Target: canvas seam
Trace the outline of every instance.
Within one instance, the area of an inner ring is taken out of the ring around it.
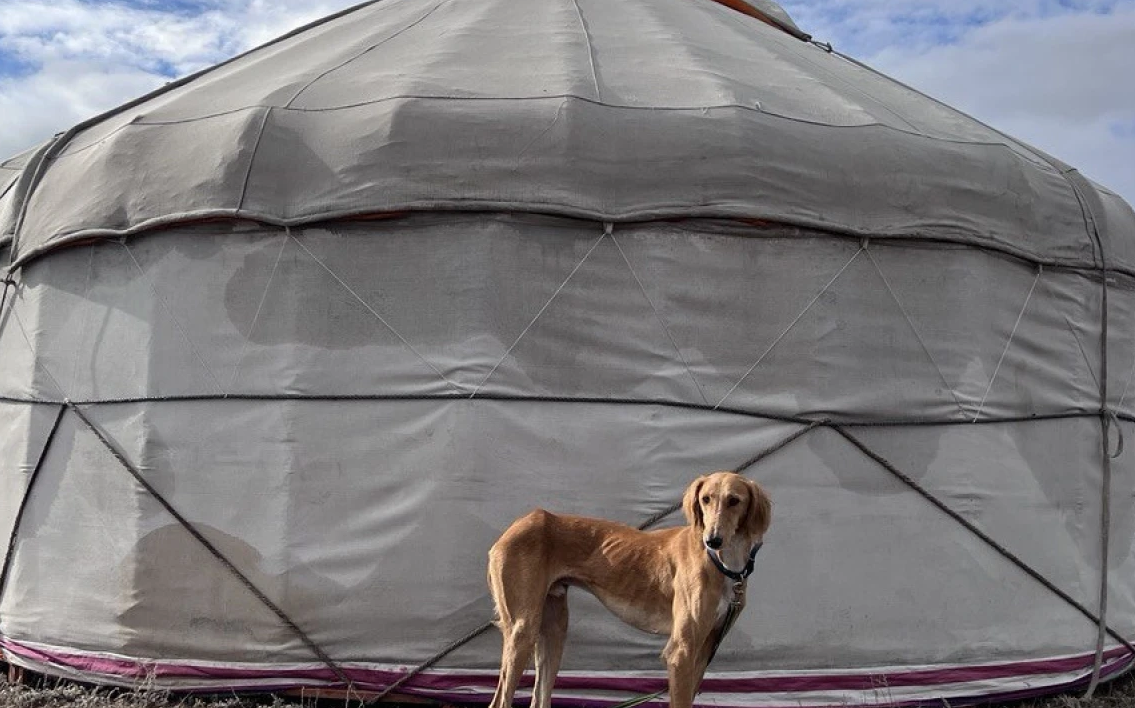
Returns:
[[[596,97],[596,102],[602,103],[602,96],[595,62],[594,51],[590,34],[588,27],[578,0],[571,0],[577,14],[587,50],[591,76]]]
[[[236,208],[236,213],[239,214],[242,212],[256,159],[261,141],[265,132],[266,126],[273,109],[271,106],[264,113],[250,154],[247,169],[243,180],[239,199]]]
[[[336,65],[315,76],[296,92],[281,108],[290,109],[292,104],[309,88],[328,75],[348,65],[357,59],[401,35],[421,23],[429,17],[445,3],[440,2],[430,10],[416,20],[374,44]]]

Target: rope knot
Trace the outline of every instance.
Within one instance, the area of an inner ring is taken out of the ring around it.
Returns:
[[[1125,439],[1117,413],[1109,408],[1105,407],[1100,410],[1100,416],[1106,418],[1109,423],[1113,424],[1117,434],[1117,443],[1115,451],[1113,453],[1109,451],[1108,455],[1110,459],[1116,459],[1121,456],[1124,450]],[[1109,441],[1111,424],[1105,424],[1104,429]]]

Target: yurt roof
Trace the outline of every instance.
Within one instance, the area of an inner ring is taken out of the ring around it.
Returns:
[[[1100,263],[1092,224],[1101,234],[1112,268],[1135,271],[1135,214],[1119,197],[1082,179],[1060,162],[812,41],[771,0],[750,3],[767,22],[712,0],[381,0],[334,15],[72,129],[0,173],[0,233],[15,238],[14,259],[20,263],[59,245],[92,237],[130,234],[174,223],[229,216],[285,226],[407,210],[526,211],[614,222],[683,217],[742,218],[867,237],[903,237],[977,244],[1048,263],[1095,267]]]

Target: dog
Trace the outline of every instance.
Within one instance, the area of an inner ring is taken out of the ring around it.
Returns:
[[[531,708],[550,708],[552,687],[561,662],[568,624],[567,590],[571,585],[586,589],[621,620],[645,632],[670,636],[661,657],[667,668],[671,708],[690,708],[716,646],[731,601],[735,613],[744,606],[744,584],[771,520],[771,500],[758,484],[730,471],[699,476],[685,490],[682,505],[688,526],[646,532],[612,521],[535,510],[513,522],[489,550],[488,581],[503,642],[499,680],[490,708],[511,708],[518,681],[534,657],[536,672]]]

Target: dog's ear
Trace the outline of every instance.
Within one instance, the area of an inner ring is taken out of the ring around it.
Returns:
[[[704,522],[699,502],[700,490],[707,476],[703,475],[697,478],[688,486],[683,498],[682,508],[687,520],[690,525],[700,529],[704,529]]]
[[[749,505],[744,519],[742,523],[744,532],[752,538],[761,538],[767,530],[771,522],[772,505],[771,500],[761,486],[752,480],[746,479],[746,483],[749,489]]]

